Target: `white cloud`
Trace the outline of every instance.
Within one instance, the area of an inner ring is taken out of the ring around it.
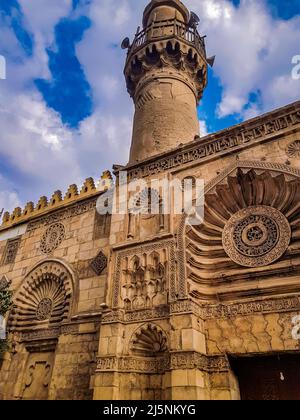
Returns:
[[[265,0],[241,0],[239,7],[235,7],[229,0],[186,0],[187,6],[198,13],[201,18],[200,31],[207,35],[206,42],[209,55],[216,54],[215,73],[219,78],[223,89],[223,94],[221,102],[218,107],[218,116],[222,117],[232,114],[239,114],[245,118],[252,114],[248,107],[244,107],[249,103],[249,94],[259,91],[261,95],[260,113],[283,105],[300,97],[295,93],[300,91],[299,81],[291,81],[291,58],[299,52],[300,26],[300,15],[288,21],[276,20],[272,17]],[[282,90],[285,81],[287,88]],[[253,111],[253,105],[249,108]]]
[[[18,196],[17,193],[9,191],[4,190],[0,191],[0,215],[3,208],[6,211],[12,211],[12,210],[20,205],[20,201]],[[0,219],[1,221],[1,217]]]
[[[208,135],[209,133],[206,121],[205,120],[201,120],[199,121],[200,129],[200,137],[204,137]]]
[[[73,131],[63,125],[58,114],[47,107],[42,97],[31,84],[32,80],[39,77],[50,78],[46,48],[54,41],[54,28],[59,19],[69,14],[71,1],[53,1],[51,5],[47,1],[34,0],[30,3],[23,0],[26,24],[33,33],[37,44],[32,57],[25,57],[15,37],[5,28],[0,29],[1,36],[4,32],[11,37],[10,49],[17,56],[22,56],[23,60],[11,66],[7,79],[0,87],[0,158],[12,170],[10,190],[17,190],[8,196],[7,189],[7,182],[0,183],[0,207],[11,209],[30,200],[37,201],[41,195],[51,195],[54,190],[61,189],[65,191],[70,183],[81,184],[87,176],[100,177],[102,170],[111,169],[112,163],[127,163],[131,134],[131,124],[132,104],[127,96],[122,77],[122,65],[112,73],[108,67],[115,68],[114,61],[115,57],[111,56],[106,68],[100,64],[105,55],[100,55],[95,71],[98,75],[97,79],[99,91],[95,98],[97,106],[93,115],[82,122],[78,131]],[[115,24],[122,32],[122,26],[127,18],[124,12],[118,14],[114,20]],[[91,63],[96,55],[95,50],[99,42],[95,40],[89,51]],[[124,110],[120,98],[120,91],[127,103]],[[114,54],[122,59],[120,51],[116,49]],[[112,13],[111,2],[106,2]],[[126,12],[126,1],[121,8]],[[108,21],[104,19],[102,24],[107,25]]]

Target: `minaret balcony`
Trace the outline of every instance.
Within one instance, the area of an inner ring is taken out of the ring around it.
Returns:
[[[149,26],[140,31],[139,27],[135,37],[135,38],[130,48],[129,47],[127,62],[130,61],[130,58],[151,43],[156,43],[162,41],[164,42],[170,40],[177,40],[184,43],[189,46],[195,48],[204,60],[206,58],[206,54],[204,38],[200,36],[196,28],[190,26],[183,22],[176,19],[171,20],[153,21]]]

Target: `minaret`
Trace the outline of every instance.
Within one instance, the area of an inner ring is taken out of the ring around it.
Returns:
[[[199,122],[197,116],[197,107],[207,83],[207,62],[204,39],[197,31],[198,18],[194,13],[190,13],[180,0],[152,0],[145,10],[143,16],[143,29],[138,28],[134,41],[131,46],[127,37],[123,42],[123,48],[129,48],[124,72],[128,91],[133,99],[135,106],[135,112],[129,164],[134,163],[175,148],[182,144],[193,141],[195,136],[199,136]]]

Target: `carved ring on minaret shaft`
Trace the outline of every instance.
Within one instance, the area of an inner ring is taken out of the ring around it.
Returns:
[[[207,83],[207,59],[204,38],[199,35],[196,25],[191,24],[189,11],[180,0],[152,0],[145,10],[143,17],[143,29],[138,28],[133,42],[129,47],[124,72],[128,91],[134,101],[135,107],[135,112],[132,143],[130,155],[130,163],[134,163],[175,148],[181,144],[193,141],[195,137],[199,135],[199,123],[197,115],[197,107]]]

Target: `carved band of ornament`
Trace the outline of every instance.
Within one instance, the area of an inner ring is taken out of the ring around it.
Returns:
[[[211,372],[218,371],[216,372],[229,371],[230,367],[227,357],[222,355],[220,356],[208,356],[195,352],[180,352],[176,353],[172,353],[170,361],[170,369],[174,370],[179,369],[199,369],[203,371]]]
[[[137,167],[128,171],[128,178],[129,180],[153,175],[189,163],[202,160],[212,156],[221,154],[231,149],[239,149],[264,138],[268,139],[276,135],[283,133],[286,129],[300,124],[300,110],[295,111],[293,106],[293,111],[284,115],[275,118],[271,116],[267,118],[265,122],[258,121],[255,126],[253,122],[251,127],[247,128],[247,123],[216,135],[211,135],[206,142],[202,138],[201,142],[184,151],[171,155],[165,158],[158,159],[152,163],[141,164]]]
[[[101,357],[97,358],[97,372],[105,372],[110,371],[144,373],[163,373],[168,370],[187,369],[199,369],[208,372],[224,372],[229,370],[230,368],[228,360],[226,356],[208,356],[193,352],[175,352],[164,357],[158,358],[123,357]]]
[[[40,330],[25,332],[18,334],[20,341],[30,341],[44,339],[48,339],[55,338],[61,335],[67,335],[78,334],[79,331],[77,323],[76,325],[65,325],[61,327],[50,328],[48,329]]]
[[[19,337],[21,342],[22,341],[30,341],[42,339],[48,339],[55,338],[59,336],[61,332],[61,328],[51,328],[43,330],[39,330],[28,332],[20,333]]]
[[[284,312],[298,310],[300,309],[300,297],[294,296],[296,297],[283,298],[271,300],[263,300],[232,304],[225,304],[200,306],[195,302],[186,300],[174,302],[170,304],[170,309],[166,306],[164,307],[126,313],[120,310],[116,310],[103,315],[102,320],[102,324],[106,324],[122,322],[137,322],[165,318],[173,315],[186,313],[193,314],[204,320],[209,319],[225,318],[248,315],[260,313],[265,313]]]
[[[170,294],[171,298],[175,299],[176,293],[175,287],[176,287],[175,259],[175,244],[173,240],[164,240],[166,241],[157,242],[147,245],[142,245],[138,247],[134,247],[130,249],[123,251],[117,253],[116,260],[116,270],[115,275],[113,281],[113,308],[117,307],[119,303],[119,299],[121,279],[121,264],[123,259],[138,254],[148,253],[165,248],[165,249],[169,249],[170,253],[169,268],[170,266]]]
[[[123,311],[119,310],[113,311],[103,315],[102,320],[102,324],[106,324],[122,322],[127,322],[125,323],[144,321],[158,319],[166,318],[170,315],[169,306],[163,306],[155,308],[152,309],[142,310],[124,313]]]
[[[35,221],[29,222],[27,228],[27,232],[30,232],[34,230],[43,226],[47,226],[69,218],[77,216],[94,209],[96,206],[97,197],[85,201],[76,205],[69,207],[68,209],[56,211],[55,213],[42,217]]]
[[[171,314],[188,313],[194,314],[204,320],[209,319],[227,318],[255,314],[274,313],[300,310],[300,297],[295,296],[293,297],[281,298],[269,300],[261,300],[242,303],[212,305],[200,306],[191,301],[184,301],[172,303],[170,309]]]
[[[170,304],[170,314],[173,315],[187,313],[194,314],[198,316],[202,315],[201,311],[201,307],[192,301],[186,300],[181,300],[183,301],[178,301]]]
[[[109,312],[102,315],[101,325],[102,324],[107,324],[120,322],[124,322],[124,312],[120,310],[116,310]]]
[[[170,364],[169,357],[155,358],[122,357],[118,358],[116,357],[99,357],[97,360],[97,372],[106,371],[134,372],[139,373],[157,373],[164,372],[169,369]]]

